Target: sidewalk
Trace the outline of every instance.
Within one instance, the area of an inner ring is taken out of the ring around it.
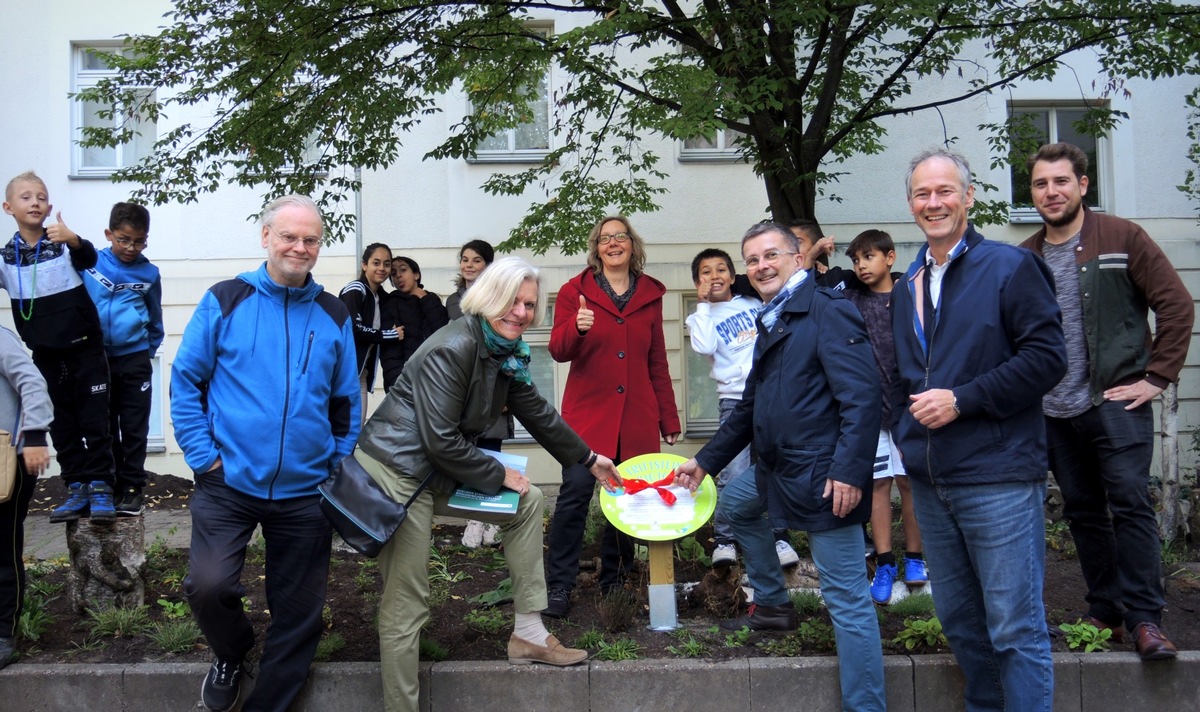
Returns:
[[[66,525],[62,523],[52,524],[45,512],[31,512],[25,521],[26,539],[24,550],[24,556],[44,560],[68,556],[65,534]],[[145,526],[145,542],[148,547],[157,540],[162,540],[169,548],[187,548],[190,544],[190,510],[153,510],[147,509],[143,515]]]

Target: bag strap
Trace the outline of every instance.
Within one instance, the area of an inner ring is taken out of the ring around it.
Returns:
[[[422,481],[417,488],[407,500],[404,505],[405,509],[410,508],[412,504],[420,494],[424,491],[431,481],[436,471],[431,471]]]

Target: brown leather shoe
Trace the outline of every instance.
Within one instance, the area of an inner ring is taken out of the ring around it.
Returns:
[[[753,631],[769,630],[774,631],[795,631],[798,625],[797,613],[792,601],[773,606],[751,604],[747,613],[737,618],[719,621],[719,627],[724,630],[731,631],[737,631],[745,627]]]
[[[1089,616],[1085,618],[1085,622],[1090,624],[1101,631],[1107,629],[1112,631],[1109,640],[1116,643],[1124,643],[1126,631],[1123,625],[1119,624],[1115,626],[1109,624],[1093,616]]]
[[[518,637],[514,633],[510,638],[507,649],[509,663],[515,665],[522,665],[534,663],[542,663],[557,666],[571,666],[586,661],[589,654],[586,650],[568,648],[562,645],[560,641],[553,635],[549,636],[544,646],[540,646]]]
[[[1138,624],[1133,631],[1136,649],[1143,661],[1171,659],[1176,658],[1178,651],[1174,644],[1165,636],[1157,625],[1148,622]]]

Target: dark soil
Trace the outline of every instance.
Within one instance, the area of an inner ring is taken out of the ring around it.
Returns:
[[[647,576],[644,565],[628,583],[624,594],[601,598],[594,577],[598,554],[594,545],[586,550],[569,620],[546,622],[565,644],[589,648],[601,658],[694,656],[714,660],[770,655],[833,654],[832,633],[823,609],[806,617],[798,634],[756,634],[747,641],[715,631],[715,622],[735,609],[731,583],[740,572],[735,569],[725,577],[713,575],[704,563],[676,555],[675,574],[677,582],[704,582],[679,600],[679,630],[672,633],[648,631]],[[472,597],[497,591],[508,576],[500,549],[469,550],[459,545],[461,526],[438,526],[433,532],[436,555],[431,558],[431,587],[435,604],[422,656],[429,659],[503,660],[513,617],[510,603],[491,608]],[[66,562],[29,563],[32,594],[47,599],[44,608],[50,620],[38,639],[21,642],[24,662],[124,663],[157,661],[202,662],[212,659],[202,639],[184,653],[166,653],[144,633],[101,637],[69,607],[65,594]],[[329,661],[377,661],[379,657],[375,622],[380,579],[375,561],[335,548],[329,583],[326,639],[318,656]],[[1166,566],[1168,603],[1163,626],[1180,649],[1200,650],[1200,557],[1194,549],[1170,554],[1172,563]],[[1056,634],[1058,624],[1074,622],[1084,615],[1083,582],[1065,527],[1055,526],[1049,532],[1044,596],[1048,620]],[[181,586],[187,564],[187,550],[168,550],[152,545],[148,556],[146,598],[151,623],[168,621],[169,605],[182,601]],[[262,545],[251,545],[243,577],[249,614],[260,636],[270,622],[263,591]],[[155,475],[145,490],[149,508],[185,508],[192,482],[168,475]],[[885,653],[946,652],[945,648],[920,646],[911,651],[892,640],[906,627],[903,614],[883,607],[880,618]],[[58,477],[41,480],[31,512],[45,512],[63,495]],[[1068,651],[1066,638],[1058,633],[1053,642],[1054,651]],[[1130,643],[1111,645],[1112,650],[1133,650]],[[696,538],[711,550],[706,530]]]

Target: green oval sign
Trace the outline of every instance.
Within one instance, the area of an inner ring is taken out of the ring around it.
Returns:
[[[619,530],[638,539],[653,541],[664,541],[678,539],[692,533],[704,524],[715,511],[717,496],[715,484],[711,476],[707,476],[694,494],[681,486],[672,484],[654,488],[648,487],[632,494],[620,489],[614,494],[601,489],[600,494],[601,509],[608,520]],[[669,453],[649,453],[632,458],[617,466],[622,479],[656,482],[668,476],[676,466],[686,461],[683,457]],[[673,504],[668,504],[659,490],[669,493],[675,500]]]

